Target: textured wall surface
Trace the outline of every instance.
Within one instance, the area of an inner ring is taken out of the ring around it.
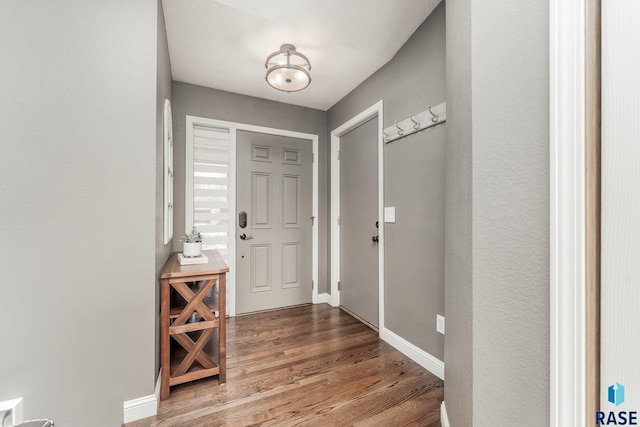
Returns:
[[[482,8],[472,9],[472,49],[473,173],[473,405],[475,425],[502,425],[537,426],[549,419],[549,83],[549,6],[547,1],[529,2],[513,2],[506,8],[503,0],[484,1]],[[501,390],[500,399],[494,397]]]
[[[444,291],[445,129],[450,125],[446,123],[393,142],[384,147],[384,161],[385,175],[384,190],[385,206],[396,206],[396,224],[385,224],[385,327],[439,359],[444,357],[444,337],[436,331],[436,314],[444,313]],[[329,132],[380,100],[384,102],[384,127],[425,110],[428,105],[435,105],[445,101],[445,5],[440,4],[397,53],[395,57],[329,110]]]
[[[59,2],[3,0],[0,16],[0,50],[3,64],[0,68],[0,176],[1,222],[0,266],[2,285],[0,334],[3,344],[0,353],[0,400],[24,396],[25,418],[51,417],[60,426],[121,425],[124,401],[154,393],[155,311],[156,79],[157,0],[90,2],[66,0]]]
[[[328,152],[326,112],[212,89],[174,81],[173,86],[174,139],[175,147],[174,161],[175,169],[174,187],[175,191],[174,226],[174,234],[179,236],[183,233],[185,221],[184,193],[185,189],[185,161],[186,115],[243,123],[315,134],[319,136],[318,166],[319,170],[319,211],[318,215],[319,233],[319,293],[327,292],[327,205],[328,193],[327,184],[328,168],[327,164]],[[183,250],[178,239],[174,239],[174,251]]]
[[[495,0],[484,2],[482,8],[473,8],[468,0],[448,0],[447,94],[448,108],[447,167],[446,302],[447,332],[445,346],[445,399],[451,424],[455,426],[519,425],[532,426],[547,422],[549,415],[549,92],[548,2],[505,2]]]
[[[171,100],[172,83],[171,66],[170,62],[161,0],[158,0],[157,23],[157,63],[156,106],[156,222],[155,235],[156,241],[155,276],[158,283],[156,289],[156,348],[155,373],[159,372],[160,359],[159,316],[160,308],[159,275],[172,250],[172,242],[164,243],[164,123],[164,105],[165,99]]]

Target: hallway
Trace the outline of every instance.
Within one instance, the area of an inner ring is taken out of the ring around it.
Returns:
[[[227,384],[220,386],[215,378],[173,387],[170,398],[160,403],[157,416],[127,424],[126,427],[179,426],[237,426],[260,425],[264,426],[323,425],[398,425],[440,426],[440,406],[443,396],[443,382],[392,347],[380,340],[375,332],[338,308],[322,303],[229,318],[227,325]]]

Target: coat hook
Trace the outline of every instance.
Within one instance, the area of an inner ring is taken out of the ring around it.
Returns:
[[[397,121],[393,122],[398,130],[398,135],[402,136],[404,134],[404,130],[397,124]]]
[[[412,114],[410,114],[410,121],[414,123],[413,127],[416,131],[417,130],[420,128],[420,123],[413,118]]]
[[[433,123],[437,123],[439,120],[439,119],[438,115],[434,114],[432,110],[431,111],[431,106],[428,106],[428,110],[429,112],[433,117],[432,116],[431,120]]]

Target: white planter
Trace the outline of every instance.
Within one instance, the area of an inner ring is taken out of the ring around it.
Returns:
[[[203,243],[200,242],[196,243],[183,243],[183,255],[187,257],[196,257],[201,255],[202,248],[202,244]]]

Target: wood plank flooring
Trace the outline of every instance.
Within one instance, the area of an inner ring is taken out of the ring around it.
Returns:
[[[438,378],[378,338],[377,333],[339,309],[325,304],[309,305],[230,318],[227,323],[227,383],[220,387],[216,377],[172,387],[170,398],[160,403],[157,416],[128,424],[124,427],[168,427],[173,426],[194,427],[235,426],[440,426],[440,405],[443,398],[443,382]]]

